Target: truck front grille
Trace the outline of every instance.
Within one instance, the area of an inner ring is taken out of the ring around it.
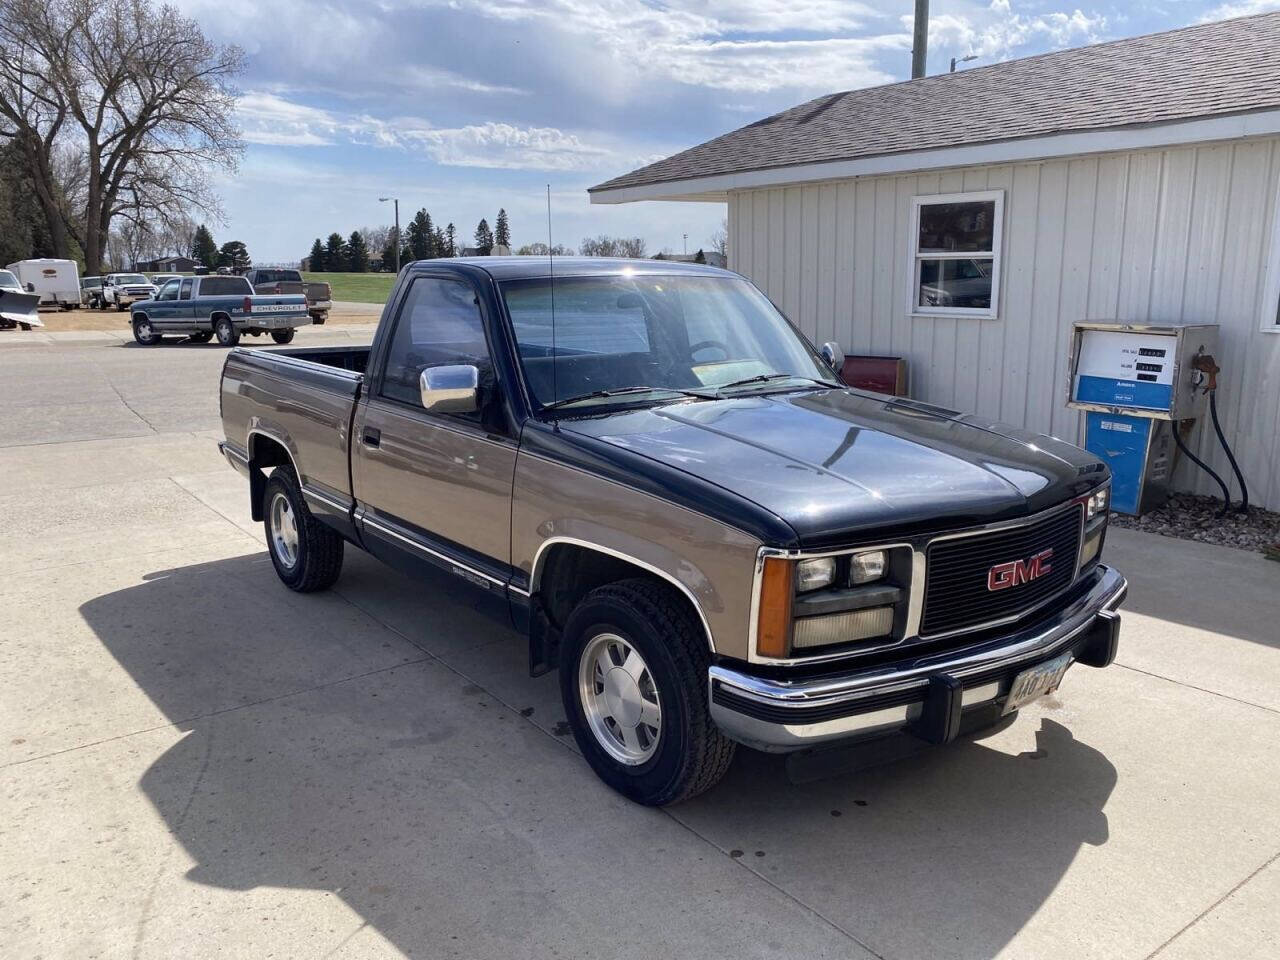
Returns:
[[[926,582],[920,636],[927,637],[978,628],[994,622],[1012,619],[1032,610],[1069,586],[1075,577],[1083,507],[1078,504],[1031,524],[963,537],[939,540],[928,547]],[[1052,549],[1047,571],[1031,579],[1026,576],[1032,557]],[[1011,585],[991,589],[992,570],[1000,567],[993,580],[998,585],[1010,579]],[[1016,573],[1007,565],[1024,564]]]

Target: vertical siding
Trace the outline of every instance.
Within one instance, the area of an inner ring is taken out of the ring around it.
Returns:
[[[1280,510],[1280,336],[1258,330],[1280,168],[1280,139],[1271,139],[879,177],[732,193],[729,204],[732,267],[755,281],[816,343],[835,338],[848,352],[901,355],[909,361],[912,396],[940,405],[974,411],[1079,443],[1082,437],[1081,416],[1065,407],[1067,342],[1072,321],[1084,319],[1163,323],[1216,322],[1222,326],[1220,410],[1224,428],[1241,461],[1254,501]],[[988,189],[1004,190],[1005,209],[1000,316],[995,320],[910,316],[907,310],[912,266],[908,252],[912,196]],[[1221,472],[1230,470],[1206,422],[1196,428],[1192,446]],[[1179,485],[1212,493],[1212,483],[1184,462],[1176,475]]]

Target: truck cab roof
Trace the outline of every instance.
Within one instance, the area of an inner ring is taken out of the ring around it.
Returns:
[[[673,274],[730,277],[738,276],[730,271],[706,265],[664,260],[587,257],[506,256],[502,257],[464,257],[412,262],[409,266],[478,268],[497,280],[534,279],[554,275],[558,277],[600,275],[648,275]]]

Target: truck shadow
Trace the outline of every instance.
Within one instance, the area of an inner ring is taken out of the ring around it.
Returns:
[[[767,931],[687,903],[726,881],[722,855],[681,831],[674,852],[663,815],[631,805],[600,785],[580,758],[481,690],[333,596],[298,597],[281,590],[262,554],[156,572],[138,585],[93,599],[80,612],[112,655],[171,722],[188,734],[152,762],[139,784],[191,861],[186,880],[231,891],[270,886],[330,892],[406,955],[506,956],[550,954],[652,957],[667,945],[723,939],[727,955],[783,955],[792,931]],[[743,750],[723,786],[669,812],[711,842],[887,955],[988,957],[998,952],[1041,907],[1083,846],[1107,841],[1105,806],[1117,773],[1104,756],[1047,718],[1041,721],[1036,750],[1016,757],[971,738],[950,747],[898,756],[827,754],[790,761]],[[509,691],[527,684],[515,638],[446,593],[419,591],[408,598],[397,623],[415,622],[441,638],[440,658],[481,657],[468,672]],[[624,911],[631,934],[619,941],[615,911],[601,912],[601,896],[624,861],[632,867]],[[361,559],[337,585],[359,605],[379,567]],[[478,653],[455,645],[480,636],[491,642]],[[734,903],[728,915],[778,916]],[[761,886],[762,904],[777,898]]]

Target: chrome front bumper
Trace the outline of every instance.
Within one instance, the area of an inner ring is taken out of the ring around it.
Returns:
[[[713,719],[728,737],[769,752],[793,751],[824,742],[868,737],[905,729],[937,743],[953,738],[964,710],[1002,701],[1018,671],[1069,652],[1075,661],[1099,667],[1108,665],[1114,656],[1119,617],[1115,612],[1127,593],[1127,580],[1112,568],[1100,564],[1085,575],[1085,587],[1064,608],[1036,623],[1005,636],[968,647],[816,679],[774,680],[716,664],[709,669],[710,708]]]

